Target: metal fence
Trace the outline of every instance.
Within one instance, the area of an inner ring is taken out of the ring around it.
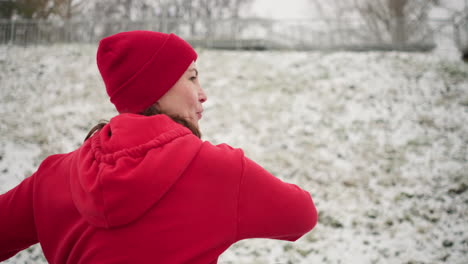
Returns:
[[[284,49],[307,50],[319,49],[374,50],[428,50],[434,48],[434,30],[430,26],[422,27],[417,33],[412,35],[405,43],[394,43],[390,40],[383,38],[377,38],[365,30],[365,26],[360,21],[340,20],[333,21],[315,20],[282,20],[260,19],[246,19],[204,20],[190,21],[167,19],[136,21],[114,20],[98,21],[60,21],[56,22],[36,20],[0,20],[0,44],[28,45],[77,42],[82,43],[95,43],[104,37],[117,32],[140,29],[167,32],[173,32],[188,40],[192,45],[213,48],[238,49]]]

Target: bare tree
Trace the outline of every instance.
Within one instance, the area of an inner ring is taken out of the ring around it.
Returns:
[[[202,19],[207,36],[211,36],[217,32],[230,32],[231,35],[235,33],[240,30],[239,26],[236,22],[239,17],[242,10],[248,8],[253,2],[253,0],[197,0],[195,5],[195,9],[194,13],[197,18]]]
[[[64,19],[71,19],[74,14],[76,14],[82,4],[88,0],[0,0],[0,11],[1,18],[11,18],[14,13],[21,18],[30,19],[48,19],[54,16]]]
[[[427,0],[376,0],[372,1],[368,0],[354,0],[356,9],[357,9],[362,19],[367,22],[366,24],[371,32],[380,39],[384,39],[387,38],[392,44],[402,45],[408,43],[413,35],[424,31],[427,27],[427,17],[429,8],[435,1]]]
[[[242,9],[246,7],[254,1],[252,0],[158,0],[156,7],[156,17],[166,20],[164,28],[167,31],[176,31],[182,22],[190,26],[190,33],[192,36],[199,35],[199,31],[203,32],[205,36],[209,36],[213,35],[216,27],[220,25],[219,22],[223,20],[238,18]]]
[[[325,5],[323,1],[311,0],[311,1],[322,16],[331,19],[335,19],[342,20],[344,16],[348,19],[360,20],[364,27],[362,38],[370,38],[379,43],[390,43],[394,45],[405,45],[415,40],[419,40],[424,38],[428,28],[427,20],[429,8],[438,2],[437,0],[360,0],[346,1],[340,0],[328,1],[329,5]]]
[[[0,19],[9,19],[13,16],[15,8],[16,8],[16,2],[12,0],[0,0]]]

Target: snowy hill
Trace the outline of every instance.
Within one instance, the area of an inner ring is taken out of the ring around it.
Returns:
[[[465,263],[468,256],[468,233],[466,226],[468,209],[468,65],[432,54],[404,53],[382,53],[256,52],[200,50],[198,63],[202,85],[209,96],[201,126],[205,140],[243,148],[247,155],[283,180],[298,184],[311,193],[319,211],[319,223],[313,231],[295,243],[269,240],[250,240],[237,243],[221,256],[220,263],[266,264],[281,263]],[[107,98],[95,64],[95,47],[90,45],[57,45],[22,48],[0,45],[0,193],[7,191],[35,171],[42,159],[53,153],[71,151],[81,144],[89,129],[101,119],[110,119],[116,113]],[[40,248],[34,247],[3,263],[41,263]]]

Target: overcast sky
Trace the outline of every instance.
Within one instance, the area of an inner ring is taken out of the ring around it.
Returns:
[[[309,0],[255,0],[251,10],[261,17],[275,18],[279,19],[298,18],[308,18],[312,17],[311,13],[312,9],[308,3]]]

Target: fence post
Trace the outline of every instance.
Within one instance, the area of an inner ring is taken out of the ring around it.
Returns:
[[[69,18],[67,18],[65,19],[64,28],[65,32],[64,37],[64,43],[70,43],[70,22]]]
[[[9,43],[11,46],[14,42],[14,38],[15,26],[15,20],[13,17],[11,20],[10,34],[10,38]]]

